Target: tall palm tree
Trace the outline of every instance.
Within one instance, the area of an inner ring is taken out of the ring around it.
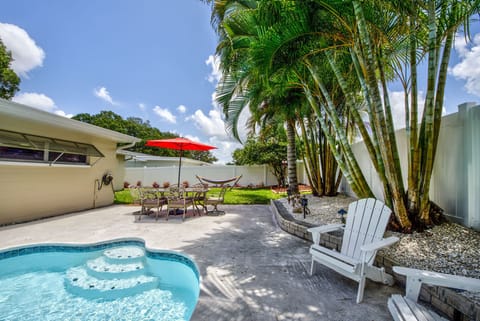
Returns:
[[[409,230],[413,223],[422,225],[430,223],[429,210],[429,189],[443,105],[443,95],[449,58],[454,34],[462,24],[468,25],[468,18],[479,9],[479,1],[425,1],[358,1],[344,2],[341,12],[325,2],[325,6],[340,18],[345,16],[344,6],[350,3],[353,20],[345,21],[345,39],[351,39],[349,46],[353,59],[356,63],[358,76],[363,85],[364,95],[367,99],[372,130],[378,141],[379,151],[385,167],[385,176],[390,187],[391,197],[397,220],[403,229]],[[392,70],[398,71],[399,66],[409,67],[403,69],[408,75],[404,83],[406,95],[412,95],[409,107],[407,98],[405,99],[408,117],[407,122],[410,147],[408,185],[408,195],[404,188],[397,147],[394,133],[388,89],[388,82]],[[418,130],[416,114],[418,109],[417,67],[423,56],[428,60],[427,83],[427,95],[420,127]]]
[[[237,90],[229,92],[230,106],[241,105],[243,95],[250,95],[254,90],[252,79],[267,85],[272,76],[287,70],[297,76],[293,83],[303,90],[310,107],[315,112],[322,131],[346,179],[359,197],[372,195],[349,145],[347,123],[343,121],[340,105],[344,105],[362,138],[372,161],[384,185],[385,202],[392,206],[399,226],[406,231],[412,229],[412,222],[417,225],[430,224],[430,202],[429,198],[430,182],[438,139],[448,64],[455,34],[462,25],[468,37],[471,16],[480,11],[480,0],[425,0],[387,1],[371,0],[323,1],[319,0],[305,1],[282,0],[274,1],[254,1],[223,1],[218,4],[236,3],[232,10],[224,10],[223,19],[235,16],[235,22],[226,24],[223,34],[233,36],[229,40],[224,61],[232,72],[224,79],[234,82]],[[400,78],[404,86],[407,130],[409,144],[408,191],[405,189],[393,124],[388,85],[394,78]],[[418,119],[418,66],[423,61],[427,62],[427,88],[423,115]],[[365,125],[359,111],[361,105],[368,114],[369,130]],[[344,100],[341,104],[335,100],[335,91],[342,92]],[[238,28],[248,26],[247,33]],[[248,71],[244,63],[255,68]],[[251,70],[259,77],[252,78]]]
[[[228,126],[235,138],[239,139],[238,130],[238,121],[241,113],[248,105],[253,114],[263,111],[261,107],[267,104],[274,106],[284,117],[287,129],[288,144],[287,149],[288,158],[287,163],[290,188],[294,193],[298,192],[298,186],[296,170],[295,133],[295,122],[291,116],[295,114],[290,112],[291,108],[284,92],[287,89],[276,86],[270,86],[267,79],[258,73],[258,68],[251,62],[249,54],[251,49],[251,45],[258,36],[259,31],[257,27],[258,17],[254,13],[252,9],[256,7],[255,2],[228,1],[224,2],[215,2],[214,7],[214,16],[218,24],[218,32],[221,38],[216,51],[222,62],[221,67],[224,75],[217,88],[217,101],[223,106]]]

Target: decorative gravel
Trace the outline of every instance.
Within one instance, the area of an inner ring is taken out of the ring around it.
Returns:
[[[403,266],[457,275],[461,275],[480,279],[480,232],[462,226],[454,223],[445,223],[420,233],[404,234],[387,231],[387,235],[394,235],[400,238],[399,242],[389,248],[382,250],[386,256],[393,258]],[[340,216],[337,212],[342,208],[348,211],[348,204],[356,199],[340,194],[335,197],[318,197],[308,196],[308,206],[311,213],[303,220],[303,213],[291,213],[297,219],[320,225],[340,222]],[[285,199],[280,200],[288,210],[295,212]],[[476,300],[480,300],[480,293],[472,294]]]
[[[304,220],[303,215],[303,211],[301,207],[298,207],[295,211],[285,198],[277,200],[282,203],[286,209],[290,210],[290,212],[295,219],[305,221],[314,224],[322,225],[341,222],[341,216],[337,213],[341,208],[348,212],[348,205],[357,199],[341,194],[334,197],[315,197],[310,194],[306,196],[308,203],[308,209],[310,210],[310,214],[308,214]]]

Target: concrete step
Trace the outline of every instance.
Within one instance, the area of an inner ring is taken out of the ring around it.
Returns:
[[[103,251],[103,255],[106,259],[107,262],[114,264],[122,264],[133,263],[145,260],[145,253],[144,249],[138,247],[132,246],[125,246],[123,247],[114,248]]]
[[[67,269],[65,280],[65,287],[70,293],[90,299],[102,299],[111,300],[134,295],[146,291],[154,289],[158,287],[159,281],[157,277],[142,275],[119,279],[100,279],[90,275],[84,266]]]
[[[121,264],[113,264],[108,262],[107,258],[103,256],[95,259],[91,260],[86,263],[86,269],[89,275],[101,279],[122,279],[134,277],[139,276],[146,273],[145,270],[145,265],[143,261]]]

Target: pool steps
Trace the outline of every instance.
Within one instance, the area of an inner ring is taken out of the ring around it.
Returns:
[[[70,293],[87,298],[102,299],[110,300],[133,295],[156,288],[160,285],[157,277],[149,276],[145,268],[146,257],[143,249],[131,246],[125,246],[106,250],[98,257],[87,261],[85,265],[71,268],[66,272],[65,283],[65,287]]]
[[[143,262],[135,262],[123,264],[114,264],[110,263],[103,257],[99,257],[86,263],[87,267],[87,271],[90,276],[95,277],[101,279],[114,279],[118,278],[122,279],[130,277],[133,277],[145,274],[145,266]]]

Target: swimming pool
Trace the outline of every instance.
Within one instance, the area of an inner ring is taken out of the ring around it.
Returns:
[[[143,239],[123,239],[87,245],[69,245],[61,244],[37,245],[0,251],[0,320],[80,320],[128,320],[185,321],[190,319],[198,299],[200,279],[198,269],[193,260],[184,255],[170,251],[154,251],[146,248]]]

